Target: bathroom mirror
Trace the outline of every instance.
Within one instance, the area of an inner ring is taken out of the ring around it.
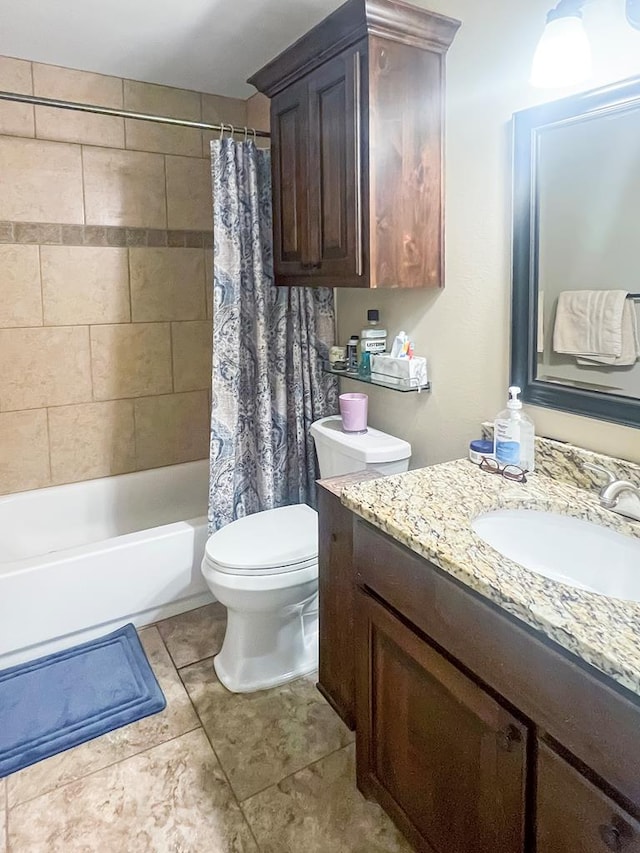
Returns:
[[[524,401],[632,426],[640,427],[640,361],[634,326],[640,329],[640,77],[526,110],[514,114],[514,202],[513,239],[512,382],[522,387]]]

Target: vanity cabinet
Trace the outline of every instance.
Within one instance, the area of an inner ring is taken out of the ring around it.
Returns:
[[[353,545],[356,592],[356,732],[358,785],[364,794],[380,803],[417,848],[425,853],[500,853],[604,853],[608,850],[640,853],[640,698],[441,570],[354,515]]]
[[[461,22],[395,0],[350,0],[247,81],[271,99],[274,270],[276,284],[360,287],[439,287],[443,285],[443,120],[445,55]]]
[[[355,582],[353,568],[353,514],[341,504],[339,497],[320,485],[318,489],[319,555],[319,670],[317,687],[349,728],[355,729],[355,670],[354,615]]]

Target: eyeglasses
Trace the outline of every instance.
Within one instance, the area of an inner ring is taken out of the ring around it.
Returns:
[[[493,458],[483,456],[479,466],[481,470],[489,473],[498,474],[511,481],[518,482],[523,484],[527,482],[526,475],[527,471],[515,465],[507,465],[503,466]]]

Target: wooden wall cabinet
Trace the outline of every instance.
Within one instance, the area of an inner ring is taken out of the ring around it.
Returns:
[[[356,599],[356,732],[358,784],[363,793],[380,803],[421,853],[604,853],[640,853],[640,699],[553,644],[426,561],[359,519],[355,521],[353,534]]]
[[[274,256],[275,284],[363,287],[442,287],[443,281],[443,124],[445,55],[461,22],[395,0],[350,0],[247,81],[271,99]]]

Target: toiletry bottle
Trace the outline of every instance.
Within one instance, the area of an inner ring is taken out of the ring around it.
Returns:
[[[356,373],[358,369],[358,358],[359,336],[355,334],[352,334],[346,346],[347,354],[347,371],[350,372]]]
[[[519,398],[522,389],[512,385],[509,389],[509,398],[507,404],[507,408],[498,414],[494,422],[494,456],[503,465],[516,465],[528,471],[534,471],[534,423],[522,410],[522,403]]]
[[[359,358],[358,367],[358,376],[363,379],[368,379],[371,375],[371,353],[367,351],[362,351]]]
[[[479,465],[482,461],[483,457],[492,457],[494,453],[494,444],[492,441],[483,439],[475,439],[470,442],[469,447],[469,458],[471,462]]]
[[[361,330],[360,341],[360,354],[367,352],[371,355],[383,353],[386,351],[386,346],[387,330],[378,327],[379,321],[379,312],[376,308],[367,311],[367,317],[368,323],[367,327]]]

